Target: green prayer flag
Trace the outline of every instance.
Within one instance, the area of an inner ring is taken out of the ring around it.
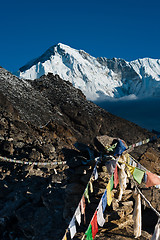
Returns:
[[[88,191],[89,183],[88,183],[85,190],[84,195],[87,200],[88,200],[88,203],[90,203],[89,195]]]
[[[141,170],[135,167],[133,174],[134,179],[140,184],[141,184],[144,174],[144,171]]]
[[[113,173],[112,174],[112,175],[110,179],[110,188],[112,192],[114,186]]]
[[[106,147],[106,150],[109,151],[114,151],[115,147],[116,149],[117,143],[113,144],[112,146],[108,147]]]
[[[147,143],[151,140],[149,139],[150,138],[146,139],[146,143]]]
[[[92,233],[92,228],[91,224],[90,224],[85,234],[86,236],[86,240],[93,240]]]

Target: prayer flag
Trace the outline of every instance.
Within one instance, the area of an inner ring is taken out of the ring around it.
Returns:
[[[146,139],[146,143],[147,143],[151,140],[149,139],[150,138]]]
[[[159,218],[157,223],[155,227],[154,233],[151,239],[152,240],[159,240],[160,238],[160,218]]]
[[[107,146],[105,147],[107,151],[114,151],[115,147],[116,149],[117,143],[116,143],[111,146]]]
[[[147,175],[145,171],[144,176],[144,181],[146,184],[147,180]]]
[[[124,141],[123,142],[120,138],[117,145],[117,146],[115,150],[114,156],[119,155],[121,155],[126,149],[126,147]]]
[[[93,179],[90,179],[89,183],[90,187],[90,192],[93,193],[93,182],[92,184]]]
[[[101,199],[98,207],[97,214],[97,221],[99,226],[102,227],[103,227],[103,226],[105,222],[105,220],[103,214],[102,203],[102,199]]]
[[[95,165],[93,172],[94,180],[97,180],[98,179],[98,175],[97,168]]]
[[[130,172],[133,176],[133,173],[135,169],[136,168],[132,166],[127,164],[127,168]]]
[[[137,163],[133,160],[132,165],[133,167],[137,167]]]
[[[134,179],[140,184],[141,184],[144,174],[144,171],[141,170],[137,168],[135,168],[133,174]]]
[[[117,162],[117,161],[113,159],[108,161],[105,163],[105,164],[107,168],[107,170],[110,175],[114,172]]]
[[[131,156],[129,156],[130,158],[130,162],[127,163],[132,166],[133,166],[133,158],[132,160]]]
[[[130,157],[128,153],[126,154],[125,155],[126,159],[126,163],[130,164]]]
[[[66,232],[62,240],[67,240]]]
[[[156,175],[150,172],[146,171],[147,177],[146,186],[147,188],[152,186],[159,185],[160,183],[160,178]]]
[[[69,227],[71,239],[75,236],[76,232],[76,226],[75,221],[75,217],[74,215],[69,225]]]
[[[135,199],[135,203],[133,215],[134,225],[133,223],[134,234],[135,238],[137,238],[141,236],[141,230],[142,224],[141,220],[142,216],[140,215],[142,215],[141,210],[141,199],[140,194],[136,193],[135,192],[133,196]]]
[[[81,223],[81,217],[80,204],[79,204],[76,210],[75,215],[77,221],[80,226]]]
[[[85,203],[85,199],[84,195],[83,195],[80,202],[81,210],[81,212],[84,216],[84,224],[86,222],[85,215],[85,210],[86,204]]]
[[[68,230],[66,230],[65,234],[62,240],[67,240],[67,234]]]
[[[89,195],[88,191],[89,183],[88,183],[85,190],[84,195],[87,200],[88,200],[88,203],[90,203]]]
[[[118,173],[118,171],[117,164],[114,172],[114,188],[116,188],[119,182]]]
[[[114,186],[113,173],[110,179],[110,190],[112,191]]]
[[[82,214],[85,214],[85,205],[86,207],[85,201],[84,194],[81,199],[80,206],[81,204],[81,210]]]
[[[105,190],[104,194],[102,196],[102,206],[103,212],[104,212],[107,205],[107,190]]]
[[[132,167],[137,167],[137,164],[133,158],[129,155],[131,160],[129,165],[134,166]]]
[[[90,224],[85,234],[86,236],[86,240],[93,240],[92,235],[92,228],[91,224]]]
[[[137,169],[138,168],[143,171],[145,172],[146,170],[139,162],[137,165]]]
[[[97,235],[96,234],[98,231],[97,216],[97,210],[94,214],[93,218],[91,222],[92,228],[92,238],[95,239],[93,238]]]
[[[107,186],[107,200],[108,206],[110,206],[112,201],[111,191],[110,180]]]

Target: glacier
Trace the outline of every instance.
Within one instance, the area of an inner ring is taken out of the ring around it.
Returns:
[[[58,44],[51,47],[43,54],[39,57],[31,61],[21,68],[19,70],[16,74],[19,78],[32,80],[48,74],[50,72],[55,75],[57,74],[63,79],[72,83],[74,87],[79,88],[84,93],[88,100],[95,101],[103,101],[109,99],[129,97],[133,98],[156,97],[160,97],[160,60],[158,59],[144,58],[128,62],[123,59],[117,58],[108,59],[104,57],[96,58],[82,50],[77,50],[59,42]]]

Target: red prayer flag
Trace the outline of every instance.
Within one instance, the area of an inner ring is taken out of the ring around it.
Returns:
[[[147,177],[146,186],[147,188],[152,186],[159,185],[160,183],[160,178],[156,175],[150,172],[146,171]]]
[[[96,211],[91,222],[92,228],[92,236],[93,240],[94,238],[96,235],[96,234],[98,231],[97,216],[97,211]]]
[[[117,165],[116,165],[114,173],[114,188],[116,188],[119,182],[118,174],[118,170]]]

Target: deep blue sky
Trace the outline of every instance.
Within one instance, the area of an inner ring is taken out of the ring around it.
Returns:
[[[51,46],[60,42],[68,45],[76,49],[83,49],[94,57],[103,56],[109,58],[116,57],[123,58],[127,60],[132,60],[145,57],[160,58],[160,0],[108,0],[83,0],[79,1],[73,0],[29,0],[25,1],[15,0],[5,0],[0,3],[0,54],[0,65],[10,71],[16,70],[23,66],[27,62],[40,55]]]

